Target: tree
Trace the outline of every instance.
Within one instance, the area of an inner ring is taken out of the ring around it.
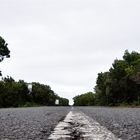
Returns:
[[[96,83],[97,84],[95,88],[96,96],[96,103],[99,105],[107,105],[107,101],[108,97],[106,96],[109,94],[106,94],[107,80],[107,78],[109,74],[108,72],[103,72],[105,73],[100,72],[102,73],[98,73],[98,75]]]
[[[91,92],[87,92],[87,93],[76,96],[73,98],[74,102],[74,106],[90,106],[95,104],[95,94],[94,94]]]
[[[97,78],[95,90],[96,94],[96,103],[99,105],[112,105],[129,104],[133,104],[133,102],[138,101],[139,103],[140,95],[140,53],[133,51],[130,53],[126,50],[124,54],[123,59],[121,60],[116,59],[113,63],[111,68],[110,68],[108,72],[100,73],[99,73]]]
[[[69,104],[69,100],[65,98],[59,97],[56,98],[59,99],[59,106],[68,106]]]
[[[9,58],[10,56],[10,52],[7,46],[8,45],[2,37],[0,37],[0,62],[2,62],[6,56],[6,58]],[[2,75],[1,72],[0,70],[0,75]]]
[[[33,88],[32,92],[29,93],[28,86],[27,86],[28,84],[22,80],[16,81],[11,77],[7,76],[9,77],[2,78],[2,80],[0,80],[0,108],[3,107],[17,107],[26,106],[24,107],[31,106],[41,105],[46,106],[51,106],[55,105],[56,98],[57,99],[59,99],[59,106],[68,106],[69,104],[69,103],[68,99],[64,98],[61,97],[54,93],[54,92],[49,85],[46,85],[38,83],[33,82]]]

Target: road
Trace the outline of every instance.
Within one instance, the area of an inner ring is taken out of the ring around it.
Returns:
[[[0,140],[36,140],[47,139],[47,138],[53,129],[57,124],[57,123],[63,119],[70,110],[70,108],[68,107],[40,107],[34,108],[36,107],[32,108],[23,108],[11,109],[13,108],[5,109],[0,109]]]
[[[60,139],[64,136],[63,140],[65,139],[68,140],[78,140],[82,139],[83,140],[88,140],[86,139],[92,140],[92,138],[100,140],[118,140],[119,138],[123,140],[140,140],[140,108],[118,108],[96,107],[74,107],[73,109],[70,107],[37,107],[32,108],[18,108],[0,109],[0,140],[33,140]]]
[[[140,108],[122,108],[98,107],[78,107],[77,110],[80,110],[86,114],[90,117],[98,122],[103,126],[105,127],[116,135],[117,137],[122,139],[123,140],[140,140]]]

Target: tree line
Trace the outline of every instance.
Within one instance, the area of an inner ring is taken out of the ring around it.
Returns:
[[[130,105],[140,105],[140,53],[133,51],[131,53],[127,50],[126,50],[121,60],[115,59],[112,65],[108,71],[98,73],[98,76],[96,81],[96,85],[94,88],[94,92],[90,92],[80,95],[76,96],[73,98],[74,102],[74,105],[100,105],[107,106]],[[32,83],[33,87],[32,92],[29,92],[28,88],[28,84],[22,80],[16,81],[11,77],[6,77],[1,79],[0,82],[0,107],[15,107],[22,106],[45,105],[55,105],[55,102],[57,98],[59,101],[59,105],[68,105],[69,103],[68,99],[67,99],[60,97],[56,94],[54,92],[50,87],[50,86],[34,82]],[[10,56],[10,51],[7,46],[8,45],[2,37],[0,37],[0,62],[2,62],[5,58],[9,58]],[[2,74],[0,70],[0,72],[0,77]]]
[[[69,104],[69,100],[65,98],[63,98],[59,96],[53,91],[49,85],[39,84],[41,83],[32,82],[32,91],[30,92],[28,88],[28,83],[23,81],[23,80],[16,81],[11,77],[5,77],[0,80],[0,107],[12,107],[31,106],[52,106],[56,105],[54,101],[59,100],[59,106],[68,106]],[[8,45],[5,40],[1,37],[0,38],[0,61],[1,63],[4,59],[5,58],[9,58],[10,56],[10,51],[7,46]],[[2,76],[1,70],[0,72],[0,76]]]
[[[73,98],[74,100],[74,105],[93,105],[110,106],[129,105],[140,105],[140,53],[133,51],[131,53],[127,50],[126,50],[123,56],[123,59],[117,60],[119,59],[115,59],[112,65],[108,71],[99,73],[96,81],[96,85],[94,88],[94,93],[91,93],[92,95],[86,93],[81,95],[79,95]]]
[[[87,92],[87,93],[75,96],[73,99],[75,107],[76,106],[90,106],[95,105],[95,103],[94,94],[91,92]]]
[[[68,106],[69,104],[69,103],[68,99],[63,98],[54,93],[50,86],[34,82],[32,84],[32,91],[30,92],[28,88],[28,83],[27,83],[22,80],[16,81],[11,77],[4,77],[6,78],[2,78],[2,79],[0,82],[0,107],[18,107],[35,106],[53,106],[57,105],[55,103],[56,100],[59,100],[59,102],[58,106]]]

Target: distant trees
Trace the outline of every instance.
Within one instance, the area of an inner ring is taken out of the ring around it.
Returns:
[[[32,101],[38,104],[43,105],[54,106],[55,104],[56,99],[59,100],[59,106],[68,106],[69,104],[69,100],[61,97],[54,93],[54,92],[51,88],[50,86],[38,83],[33,82],[32,85],[33,85],[32,89],[33,88],[31,93]]]
[[[27,83],[22,80],[20,80],[17,82],[11,77],[5,77],[7,78],[3,78],[0,82],[0,107],[13,107],[30,106],[39,106],[37,105],[42,106],[51,106],[55,105],[55,100],[58,99],[59,99],[60,104],[58,105],[65,106],[69,105],[69,103],[68,99],[62,98],[60,97],[56,94],[54,92],[50,87],[50,86],[38,83],[32,83],[33,87],[32,91],[30,94],[27,85]]]
[[[74,104],[74,106],[88,106],[95,105],[95,95],[91,92],[86,93],[81,95],[76,96],[73,98]]]
[[[33,86],[32,92],[29,93],[28,86],[28,84],[22,80],[20,80],[17,82],[11,77],[4,77],[0,82],[0,107],[12,107],[25,106],[44,105],[51,106],[55,105],[56,98],[57,100],[58,98],[60,103],[59,105],[65,106],[69,105],[69,103],[68,99],[62,98],[60,97],[56,94],[54,92],[50,87],[50,86],[38,83],[33,82],[32,84]],[[10,52],[7,46],[8,45],[2,37],[0,37],[0,62],[2,62],[6,56],[6,58],[10,57]],[[0,70],[0,76],[2,75]]]
[[[38,83],[34,83],[36,82],[32,83],[33,84],[33,88],[31,93],[32,97],[32,99],[35,103],[45,105],[55,105],[56,96],[54,92],[54,91],[51,90],[50,86]]]
[[[7,46],[8,45],[2,37],[0,35],[0,62],[2,62],[6,56],[8,59],[10,56],[10,52]],[[0,70],[0,77],[2,75]]]
[[[0,107],[15,107],[23,105],[27,102],[30,101],[28,93],[29,92],[27,86],[25,82],[23,81],[16,82],[13,78],[9,77],[5,78],[2,78],[4,79],[0,81]]]
[[[109,71],[105,72],[98,73],[98,75],[95,88],[95,94],[91,98],[92,100],[94,96],[94,99],[93,104],[98,105],[110,106],[125,105],[140,105],[140,53],[134,51],[130,53],[127,49],[125,52],[122,60],[117,60],[119,59],[114,60],[114,61]],[[76,97],[74,97],[74,105],[88,105],[87,103],[90,101],[86,101],[86,94],[84,94]]]
[[[59,101],[59,106],[69,106],[69,100],[68,99],[57,96],[57,98]]]

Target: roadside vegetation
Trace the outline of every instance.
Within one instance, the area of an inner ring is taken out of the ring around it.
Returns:
[[[88,92],[81,95],[76,96],[73,98],[75,107],[76,106],[89,106],[93,105],[104,106],[140,106],[140,53],[134,51],[130,52],[126,50],[121,60],[115,59],[112,65],[108,71],[98,73],[98,76],[96,81],[96,85],[94,88],[94,92]],[[32,82],[32,91],[29,91],[28,87],[28,83],[23,81],[23,80],[16,81],[11,77],[4,77],[0,82],[0,107],[15,107],[38,106],[51,106],[55,105],[56,101],[56,100],[60,100],[58,105],[65,106],[69,105],[69,103],[68,99],[60,97],[53,91],[49,85],[39,84],[41,83]],[[9,58],[10,56],[10,51],[7,46],[9,46],[8,45],[2,37],[0,37],[0,62],[2,62],[5,58]],[[0,70],[0,76],[2,76],[2,72]]]
[[[77,106],[88,106],[95,105],[95,96],[94,98],[95,95],[91,92],[87,92],[87,93],[76,96],[72,99],[74,100],[74,105]]]
[[[23,107],[40,106],[54,106],[56,100],[59,100],[59,105],[57,106],[65,106],[69,105],[69,103],[68,99],[62,98],[60,97],[56,94],[54,92],[51,88],[50,86],[34,82],[32,84],[32,89],[31,93],[28,89],[28,83],[27,83],[22,80],[16,81],[11,77],[4,77],[0,82],[0,107]]]
[[[52,106],[56,105],[54,101],[59,100],[59,104],[56,106],[68,106],[69,104],[69,100],[65,98],[63,98],[59,96],[53,91],[49,85],[46,85],[34,82],[30,83],[32,84],[32,91],[29,91],[28,87],[28,83],[23,81],[23,80],[16,81],[11,77],[5,77],[0,80],[0,108],[7,107],[22,107],[41,106]],[[1,63],[4,59],[5,58],[9,58],[10,56],[10,52],[7,46],[8,45],[2,37],[0,37],[0,61]],[[0,70],[0,76],[2,76],[2,72]]]
[[[73,98],[74,102],[74,105],[90,105],[109,106],[140,106],[140,53],[134,51],[130,53],[127,49],[123,55],[123,59],[121,60],[116,59],[113,63],[109,70],[110,71],[98,73],[97,82],[96,80],[96,85],[94,88],[94,93],[90,94],[84,93],[86,94],[79,95]]]

